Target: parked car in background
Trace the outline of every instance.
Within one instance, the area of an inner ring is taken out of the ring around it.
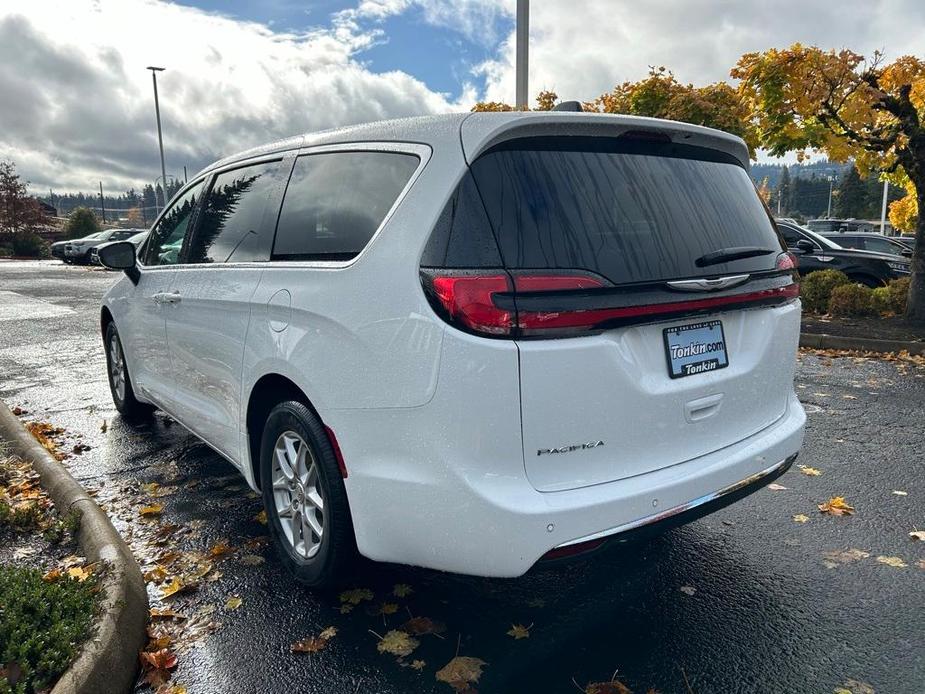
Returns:
[[[785,240],[790,251],[797,256],[800,274],[804,276],[816,270],[831,269],[840,270],[853,280],[870,287],[882,286],[890,280],[910,276],[911,266],[909,259],[892,254],[879,253],[843,247],[832,240],[799,225],[777,220],[777,226]]]
[[[134,235],[129,237],[125,240],[131,243],[136,247],[136,253],[148,236],[148,230],[144,230]],[[99,256],[99,250],[104,244],[100,244],[102,245],[93,247],[90,252],[90,263],[94,265],[100,265]]]
[[[910,257],[912,253],[912,247],[898,238],[890,237],[878,233],[862,232],[827,232],[820,235],[833,241],[844,248],[850,248],[891,255]]]
[[[64,250],[64,260],[85,265],[90,262],[90,252],[94,247],[110,241],[126,240],[130,237],[145,230],[135,228],[133,229],[109,229],[84,238],[66,242]]]
[[[66,262],[72,262],[65,253],[66,247],[75,241],[72,239],[56,242],[50,245],[50,253],[52,257],[60,259]],[[98,236],[104,232],[99,231],[77,240],[83,241],[95,239]]]
[[[873,232],[875,227],[869,222],[864,220],[852,219],[843,219],[821,218],[807,221],[806,226],[809,230],[820,233],[844,231],[857,232]]]
[[[193,177],[159,216],[139,258],[128,242],[99,248],[101,262],[127,272],[102,299],[101,324],[112,396],[119,411],[131,419],[161,407],[230,460],[263,498],[270,532],[281,560],[301,581],[316,587],[357,579],[351,561],[357,551],[368,558],[483,576],[519,576],[541,559],[587,552],[609,541],[690,521],[761,488],[790,468],[802,445],[805,415],[793,387],[801,311],[794,265],[749,178],[749,148],[739,137],[684,123],[606,114],[510,112],[443,115],[377,123],[293,138],[222,160]]]

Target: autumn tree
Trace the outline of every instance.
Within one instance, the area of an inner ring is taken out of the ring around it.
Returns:
[[[791,151],[804,152],[810,148],[826,152],[830,159],[841,161],[853,159],[862,176],[871,171],[880,171],[896,184],[906,184],[919,210],[925,203],[925,63],[914,56],[904,56],[886,65],[878,52],[869,60],[849,50],[834,51],[795,44],[788,49],[744,54],[730,74],[740,80],[739,93],[747,105],[763,146],[774,156]],[[916,248],[912,260],[912,273],[905,317],[911,321],[925,323],[925,216],[918,215],[916,222]]]
[[[34,197],[28,195],[26,185],[20,178],[15,169],[15,165],[10,161],[0,161],[0,235],[9,237],[16,234],[33,234],[42,226],[48,223],[47,215]]]

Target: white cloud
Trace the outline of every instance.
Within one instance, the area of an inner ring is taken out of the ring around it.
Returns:
[[[330,26],[299,34],[274,32],[266,26],[152,0],[71,0],[67,3],[31,0],[4,6],[0,20],[0,154],[13,159],[36,188],[89,190],[102,178],[106,189],[119,190],[149,181],[159,174],[151,79],[144,67],[154,64],[168,68],[158,76],[168,173],[175,173],[187,164],[192,171],[220,156],[282,136],[382,118],[452,110],[455,104],[404,72],[375,73],[356,60],[356,54],[379,39],[377,30],[365,31],[356,23],[335,19]]]
[[[623,81],[643,78],[651,64],[668,66],[681,80],[699,83],[729,79],[729,70],[741,54],[800,42],[834,48],[846,47],[862,53],[884,48],[891,57],[922,51],[922,30],[925,25],[925,3],[921,0],[841,0],[837,2],[804,0],[586,0],[535,0],[531,5],[530,95],[549,88],[565,99],[591,99]],[[514,40],[510,34],[495,58],[479,67],[486,80],[486,99],[514,102]],[[478,8],[470,8],[476,18],[480,16]],[[512,0],[503,4],[513,9]]]

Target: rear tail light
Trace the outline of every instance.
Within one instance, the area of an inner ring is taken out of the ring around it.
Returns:
[[[745,304],[788,300],[799,296],[799,285],[794,282],[787,285],[740,294],[704,297],[690,300],[615,307],[563,310],[527,310],[518,304],[545,294],[554,295],[560,304],[563,298],[610,287],[604,279],[586,274],[541,274],[442,270],[423,271],[425,283],[437,308],[451,324],[476,334],[497,337],[563,337],[580,335],[618,321],[628,323],[662,315],[679,314]],[[795,257],[783,252],[777,259],[777,270],[795,270]]]
[[[783,252],[776,257],[776,270],[798,270],[798,261],[796,256],[789,252]]]

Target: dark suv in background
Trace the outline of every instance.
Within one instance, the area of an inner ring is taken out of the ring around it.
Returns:
[[[900,256],[911,257],[913,248],[909,243],[897,238],[892,238],[879,233],[861,232],[827,232],[820,235],[833,241],[842,247]]]
[[[804,276],[817,270],[834,269],[845,273],[850,279],[870,287],[882,286],[890,280],[909,276],[911,271],[910,261],[906,258],[894,254],[878,253],[850,248],[845,248],[833,241],[804,227],[778,219],[777,226],[789,249],[797,257],[800,274]]]

